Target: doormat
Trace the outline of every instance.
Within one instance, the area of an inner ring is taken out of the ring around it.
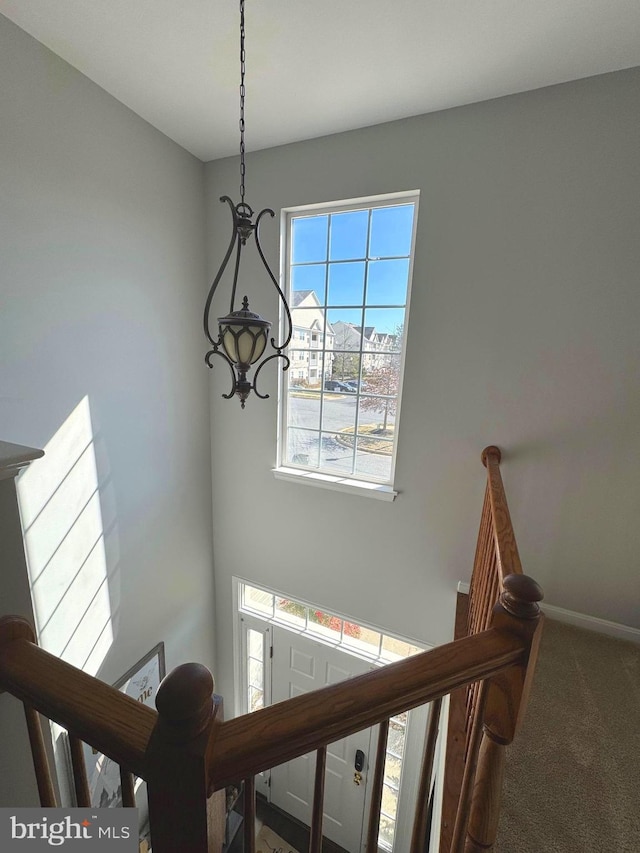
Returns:
[[[256,839],[256,844],[255,853],[299,853],[279,836],[268,827],[263,825]]]

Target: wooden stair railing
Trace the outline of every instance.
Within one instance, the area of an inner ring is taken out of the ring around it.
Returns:
[[[217,717],[212,700],[213,680],[208,670],[196,664],[186,664],[166,676],[157,694],[157,713],[38,648],[29,624],[15,617],[0,618],[0,687],[24,702],[42,805],[53,805],[52,787],[39,732],[39,712],[69,730],[78,804],[89,801],[80,741],[90,744],[121,765],[125,801],[131,802],[133,773],[148,783],[152,849],[156,853],[220,853],[221,839],[215,835],[211,813],[212,795],[243,778],[245,802],[245,852],[255,853],[255,774],[315,750],[317,757],[310,853],[321,853],[325,753],[327,745],[357,731],[377,725],[381,726],[367,834],[367,853],[376,853],[388,719],[425,703],[432,702],[410,853],[423,853],[427,848],[427,815],[442,697],[448,694],[460,697],[466,710],[463,773],[456,792],[454,818],[443,815],[441,851],[460,853],[492,849],[497,826],[505,744],[512,740],[526,705],[542,623],[538,602],[543,596],[535,582],[521,573],[498,468],[499,450],[488,447],[483,455],[490,473],[472,584],[472,605],[458,621],[460,637],[453,642],[344,682],[223,722]],[[499,599],[490,602],[493,581],[480,575],[499,570]]]
[[[157,712],[42,650],[36,644],[33,630],[27,621],[17,617],[0,617],[0,688],[21,700],[24,705],[41,805],[56,806],[50,769],[44,748],[39,713],[59,724],[69,732],[74,782],[78,806],[89,805],[89,794],[81,742],[88,743],[120,765],[124,805],[134,806],[133,775],[146,779],[148,785],[149,813],[154,853],[220,853],[218,840],[210,828],[213,801],[207,802],[207,768],[210,758],[211,734],[217,722],[212,698],[214,681],[208,670],[199,664],[186,664],[174,670],[162,683],[157,695]]]
[[[530,659],[525,670],[513,670],[511,674],[515,680],[509,687],[515,701],[511,708],[499,704],[498,686],[492,685],[486,697],[482,698],[482,683],[478,681],[452,693],[450,698],[446,754],[440,853],[448,853],[455,848],[454,833],[461,831],[457,824],[469,803],[460,805],[460,797],[471,796],[464,780],[473,773],[478,749],[482,756],[482,768],[492,762],[496,765],[489,775],[498,789],[505,745],[512,741],[524,712],[537,656],[542,620],[536,602],[542,599],[542,591],[522,573],[521,563],[500,470],[501,452],[497,446],[487,446],[482,453],[482,461],[487,470],[487,481],[472,576],[468,594],[458,593],[454,636],[456,640],[473,636],[500,621],[495,612],[496,601],[500,600],[530,628]],[[472,830],[484,839],[482,847],[469,846],[468,850],[490,850],[495,839],[496,827]],[[519,606],[511,591],[514,587],[523,599]],[[498,819],[492,808],[488,812]]]

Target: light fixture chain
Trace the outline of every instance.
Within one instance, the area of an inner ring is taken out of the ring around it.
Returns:
[[[245,163],[245,78],[246,66],[245,43],[245,0],[239,0],[240,18],[240,114],[239,119],[240,141],[240,201],[236,206],[229,196],[222,196],[220,200],[230,206],[233,229],[230,242],[223,260],[210,288],[205,305],[204,316],[204,332],[212,347],[204,358],[207,366],[212,367],[211,361],[214,355],[221,357],[227,364],[231,372],[232,384],[231,391],[222,395],[226,400],[236,395],[240,398],[242,409],[251,391],[260,399],[267,399],[269,395],[258,390],[257,383],[258,377],[264,365],[275,359],[283,359],[283,371],[290,367],[290,359],[283,351],[290,341],[292,334],[291,313],[284,295],[266,259],[258,238],[258,230],[261,219],[266,215],[275,216],[274,210],[265,207],[254,219],[254,212],[245,201],[246,168]],[[249,310],[248,298],[245,293],[241,310],[236,311],[234,307],[242,251],[253,234],[258,253],[269,277],[283,303],[288,325],[288,335],[279,346],[273,336],[270,340],[271,345],[275,352],[270,355],[264,355],[272,323]],[[236,252],[229,315],[218,318],[218,338],[214,337],[210,328],[210,314],[215,291],[224,274],[235,248]],[[252,368],[256,370],[252,381],[246,377]]]
[[[240,118],[239,122],[240,136],[240,195],[241,203],[244,204],[245,194],[245,175],[246,171],[245,160],[245,143],[244,139],[245,127],[245,119],[244,115],[245,107],[245,72],[246,68],[245,55],[245,16],[244,12],[245,0],[240,0],[240,70],[241,74],[240,79]]]

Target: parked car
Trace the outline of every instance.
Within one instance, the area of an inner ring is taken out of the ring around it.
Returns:
[[[354,379],[352,380],[344,380],[344,384],[349,386],[355,392],[359,390],[366,390],[366,383]]]
[[[332,391],[344,392],[349,393],[355,393],[357,389],[347,384],[347,383],[336,380],[325,380],[324,385],[325,390]]]

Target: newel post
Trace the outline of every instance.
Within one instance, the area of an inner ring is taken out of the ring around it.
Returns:
[[[486,685],[486,704],[484,710],[482,734],[464,849],[464,853],[478,853],[492,850],[497,835],[504,770],[505,747],[511,743],[521,724],[527,704],[537,657],[543,620],[538,603],[542,598],[542,591],[536,582],[526,575],[512,574],[504,578],[502,595],[493,610],[491,627],[518,633],[528,644],[521,663],[494,676]]]
[[[207,762],[211,749],[215,724],[215,706],[213,700],[213,677],[207,668],[199,664],[189,663],[177,667],[163,680],[156,697],[158,720],[150,739],[147,752],[149,812],[152,850],[157,853],[207,853],[216,849],[216,844],[208,832],[207,806]]]

